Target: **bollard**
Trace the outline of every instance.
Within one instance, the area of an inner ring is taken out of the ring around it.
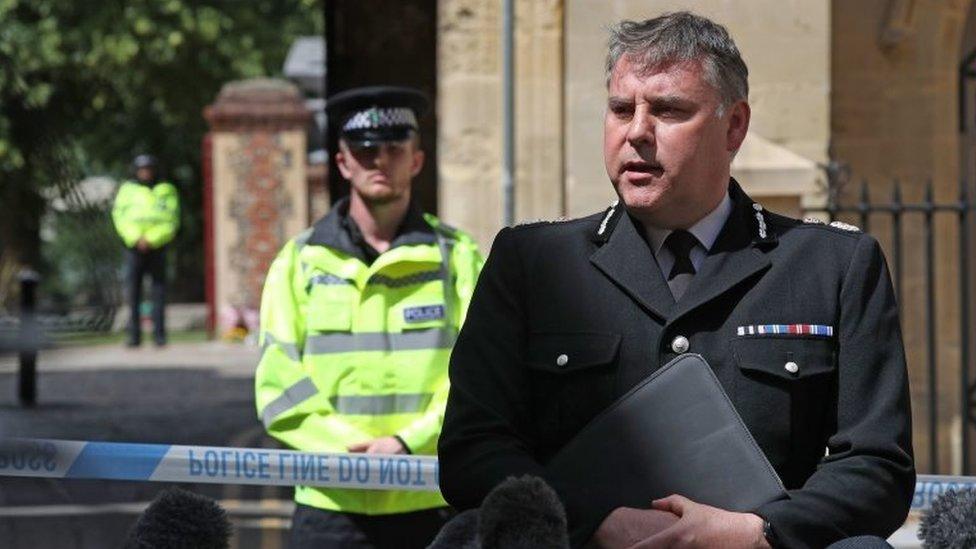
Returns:
[[[39,279],[39,275],[34,271],[29,269],[25,269],[20,272],[19,277],[21,288],[21,298],[20,339],[22,347],[19,353],[19,375],[18,394],[21,405],[29,407],[36,403],[36,383],[37,331],[35,315],[36,305],[36,290]]]

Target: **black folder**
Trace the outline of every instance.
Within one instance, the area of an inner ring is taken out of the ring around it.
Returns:
[[[651,500],[677,493],[694,501],[731,511],[749,512],[768,502],[788,497],[780,479],[751,435],[709,366],[700,355],[686,354],[673,360],[631,390],[590,422],[545,465],[552,478],[573,486],[592,504],[607,509],[622,507],[649,508]]]

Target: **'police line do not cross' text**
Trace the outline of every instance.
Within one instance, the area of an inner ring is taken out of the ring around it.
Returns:
[[[363,486],[426,487],[430,482],[425,478],[422,461],[406,457],[386,456],[360,456],[261,451],[227,448],[200,450],[187,449],[188,472],[190,476],[228,479],[260,479],[290,482],[296,484],[335,481],[344,484],[357,484]],[[438,483],[435,466],[433,484]]]

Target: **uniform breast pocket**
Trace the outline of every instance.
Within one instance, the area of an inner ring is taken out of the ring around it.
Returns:
[[[535,333],[530,335],[527,346],[526,363],[533,385],[533,394],[544,395],[531,403],[540,437],[549,447],[558,448],[610,402],[616,370],[615,366],[621,339],[620,334],[586,333]]]
[[[785,335],[765,335],[752,337],[736,337],[731,343],[734,358],[741,375],[732,396],[738,410],[758,441],[772,461],[786,460],[795,455],[823,455],[825,431],[831,420],[828,413],[835,399],[836,357],[834,341],[828,337]]]
[[[739,337],[732,340],[732,349],[739,367],[746,375],[764,376],[785,381],[801,381],[831,373],[835,370],[834,347],[832,338],[816,337],[763,335],[754,337]]]
[[[353,304],[352,300],[348,297],[314,288],[309,296],[306,313],[306,321],[309,331],[316,332],[331,332],[335,331],[346,332],[351,331]]]

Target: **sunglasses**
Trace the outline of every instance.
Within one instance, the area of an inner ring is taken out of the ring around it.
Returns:
[[[368,142],[362,142],[358,143],[352,142],[347,142],[346,144],[350,151],[356,155],[377,155],[384,147],[389,152],[402,152],[406,150],[410,142],[410,138],[396,141]]]

